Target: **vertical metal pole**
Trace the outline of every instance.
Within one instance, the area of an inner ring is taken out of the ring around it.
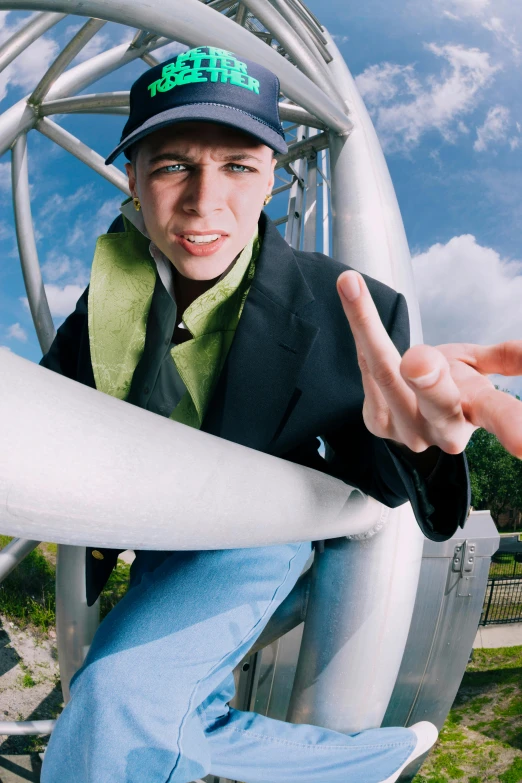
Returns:
[[[288,204],[288,221],[286,225],[285,236],[285,240],[295,249],[300,250],[302,219],[305,183],[304,181],[306,162],[301,158],[293,163],[293,171],[295,172],[296,178],[290,189]],[[296,141],[306,138],[307,129],[303,126],[299,126],[296,130]]]
[[[330,228],[329,189],[328,180],[329,176],[327,167],[328,161],[327,151],[323,150],[321,153],[321,169],[324,175],[322,179],[322,237],[323,253],[326,255],[330,255]]]
[[[31,212],[28,174],[27,153],[27,142],[26,135],[22,134],[14,144],[12,152],[12,180],[14,211],[17,238],[25,286],[30,309],[41,348],[44,354],[48,351],[55,336],[55,331],[43,283],[37,252]]]
[[[248,15],[248,11],[245,5],[241,2],[239,2],[237,8],[236,14],[234,20],[238,24],[244,27],[246,23]]]
[[[57,551],[56,578],[56,624],[58,656],[62,689],[65,703],[70,700],[69,683],[73,675],[82,665],[99,623],[99,598],[91,607],[87,606],[86,596],[85,569],[86,548],[59,544]]]
[[[309,252],[316,252],[317,220],[317,153],[314,151],[307,156],[307,171],[306,200],[304,220],[304,227],[303,250]],[[314,129],[309,129],[308,136],[316,135],[317,131]]]

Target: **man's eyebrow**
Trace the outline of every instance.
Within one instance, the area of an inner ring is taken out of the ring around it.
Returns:
[[[181,152],[171,151],[167,151],[153,156],[148,160],[148,164],[151,165],[155,163],[166,161],[174,161],[184,163],[194,164],[196,162],[194,158]],[[225,162],[232,162],[239,161],[254,160],[260,163],[262,162],[260,158],[248,152],[243,151],[241,152],[236,152],[225,155],[219,159]]]

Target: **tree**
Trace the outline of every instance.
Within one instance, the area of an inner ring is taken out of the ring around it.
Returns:
[[[470,470],[470,476],[473,508],[477,510],[489,510],[493,519],[497,525],[500,514],[511,508],[517,510],[522,510],[522,461],[507,452],[495,436],[483,429],[478,429],[473,434],[466,449],[466,454]]]

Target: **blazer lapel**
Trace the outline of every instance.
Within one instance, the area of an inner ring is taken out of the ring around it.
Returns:
[[[256,266],[256,272],[231,347],[202,424],[202,430],[255,449],[277,453],[277,441],[300,395],[297,385],[299,376],[320,328],[297,314],[314,298],[297,264],[293,251],[280,235],[273,223],[262,213],[260,227],[263,238],[261,251]]]

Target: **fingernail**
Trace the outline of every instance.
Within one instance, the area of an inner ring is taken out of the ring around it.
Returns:
[[[434,384],[438,379],[441,371],[440,367],[434,368],[434,370],[427,374],[414,378],[408,377],[409,381],[415,385],[420,388],[425,388],[430,386]]]
[[[342,292],[346,299],[350,301],[354,301],[360,294],[360,286],[358,278],[355,273],[349,273],[343,277],[340,284]]]

